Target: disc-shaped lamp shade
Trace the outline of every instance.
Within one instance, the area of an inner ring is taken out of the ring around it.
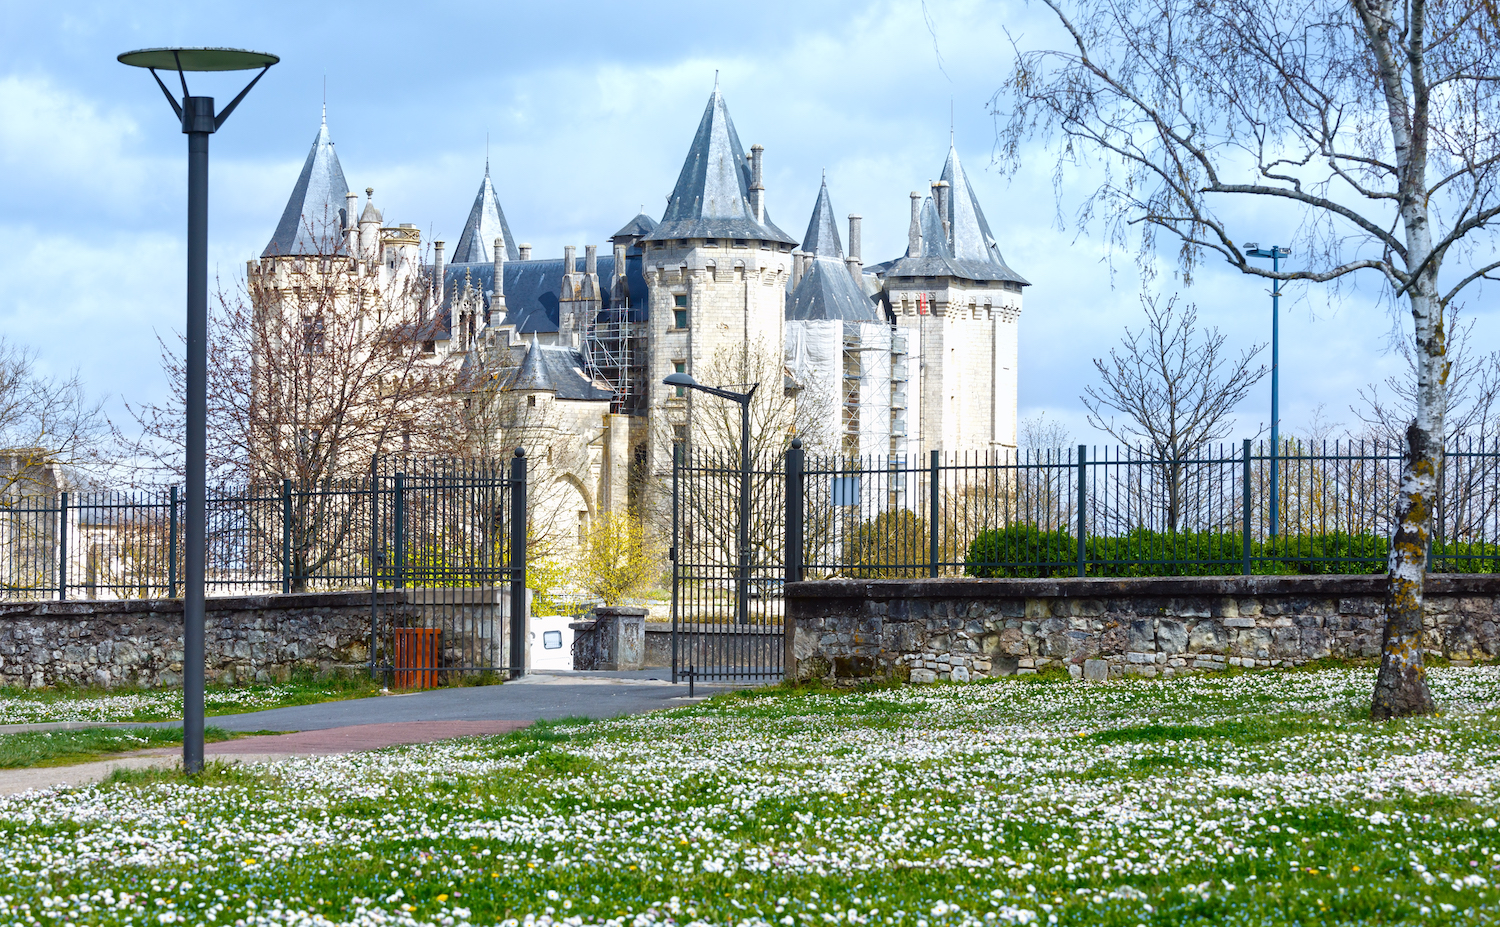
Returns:
[[[116,59],[125,65],[171,71],[176,70],[201,72],[246,70],[266,67],[278,63],[280,59],[277,55],[240,49],[195,47],[191,48],[157,48],[136,50],[120,54]]]

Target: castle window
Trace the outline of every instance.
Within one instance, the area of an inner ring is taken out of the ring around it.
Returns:
[[[527,397],[528,403],[528,407],[536,408],[537,402],[537,398],[534,394]]]
[[[733,239],[733,247],[738,248],[748,248],[748,241],[745,239]]]
[[[427,340],[422,343],[422,353],[427,354],[435,354],[435,340]]]
[[[685,329],[689,328],[688,298],[686,294],[676,294],[674,297],[674,327],[677,329]]]
[[[771,250],[771,242],[760,240],[759,245],[761,250]]]
[[[717,247],[718,243],[716,238],[708,238],[704,240],[704,247]]]
[[[325,349],[325,340],[324,323],[321,318],[313,317],[306,317],[302,319],[303,353],[308,354],[322,354]]]
[[[685,452],[688,437],[687,432],[687,425],[672,425],[674,458],[676,459]]]
[[[685,373],[685,361],[673,361],[674,373]],[[678,385],[675,389],[675,395],[679,398],[685,397],[686,393],[686,388]]]

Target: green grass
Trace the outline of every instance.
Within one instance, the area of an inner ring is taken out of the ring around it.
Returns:
[[[96,727],[68,730],[34,731],[0,735],[0,768],[6,769],[68,765],[86,762],[117,754],[152,748],[176,746],[182,743],[181,728],[122,728]],[[217,728],[206,727],[205,742],[219,742],[236,736]]]
[[[840,692],[785,686],[716,697],[696,706],[625,719],[548,721],[509,735],[254,767],[212,763],[196,778],[169,770],[122,771],[100,788],[0,800],[0,921],[93,924],[371,923],[748,927],[987,927],[1009,923],[1165,927],[1169,925],[1464,924],[1500,921],[1500,671],[1438,667],[1430,674],[1442,715],[1387,724],[1364,721],[1374,671],[1363,666],[1086,685],[1056,678]]]

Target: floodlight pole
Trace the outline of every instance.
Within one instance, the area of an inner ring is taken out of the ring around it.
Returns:
[[[1279,307],[1279,295],[1280,279],[1276,277],[1273,281],[1272,303],[1271,410],[1271,464],[1269,484],[1270,494],[1270,507],[1268,529],[1269,536],[1275,538],[1279,532]],[[1255,244],[1245,245],[1247,257],[1272,258],[1273,264],[1273,273],[1279,273],[1279,260],[1289,255],[1290,249],[1273,245],[1270,249],[1260,249]]]
[[[122,63],[148,67],[180,120],[182,133],[188,136],[188,193],[185,394],[185,503],[183,631],[183,767],[190,775],[201,771],[204,764],[205,686],[206,470],[207,262],[209,139],[277,59],[258,61],[260,71],[220,114],[215,112],[214,98],[189,94],[184,71],[194,69],[191,59],[186,65],[176,50],[158,50],[172,56],[183,91],[181,103],[175,99],[150,63],[131,62],[131,52],[119,57]],[[212,67],[213,71],[239,68]]]

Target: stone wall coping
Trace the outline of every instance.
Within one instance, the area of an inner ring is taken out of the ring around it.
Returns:
[[[183,599],[151,598],[147,599],[94,600],[85,599],[57,601],[0,602],[0,619],[30,617],[71,618],[83,619],[98,615],[181,614],[183,607]],[[371,602],[371,592],[363,591],[325,592],[211,597],[205,600],[206,612],[260,610],[298,610],[368,606]],[[375,594],[375,603],[380,606],[401,603],[402,592],[381,592]]]
[[[1053,597],[1104,598],[1115,596],[1154,596],[1177,597],[1200,596],[1383,596],[1387,576],[1335,574],[1331,575],[1253,575],[1190,577],[1084,577],[987,579],[968,577],[905,579],[838,579],[805,581],[785,584],[784,597],[789,600],[888,599],[1004,599]],[[1426,586],[1427,594],[1459,596],[1500,595],[1500,574],[1429,574]]]
[[[645,617],[648,613],[648,608],[641,606],[607,606],[599,605],[592,610],[594,614],[603,617],[619,616],[624,617]]]

